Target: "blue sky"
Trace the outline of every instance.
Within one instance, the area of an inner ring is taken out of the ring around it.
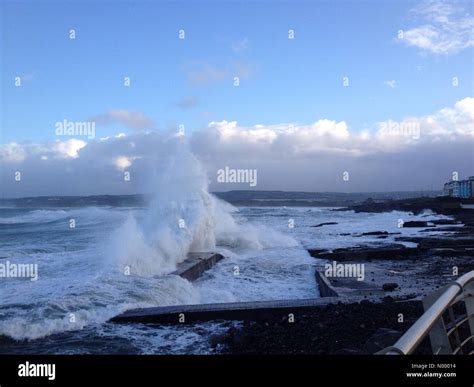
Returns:
[[[155,159],[168,153],[170,132],[173,141],[178,125],[184,125],[189,150],[207,172],[211,190],[249,189],[245,185],[219,184],[215,173],[225,167],[258,170],[258,186],[250,188],[342,192],[415,190],[439,188],[456,173],[461,179],[474,174],[474,2],[444,0],[400,1],[373,1],[209,2],[197,1],[169,2],[118,2],[2,1],[1,12],[1,82],[0,175],[4,196],[62,194],[141,193],[148,178],[163,161]],[[61,135],[55,132],[57,122],[95,122],[95,134],[89,137],[77,132]],[[124,183],[123,174],[130,172],[135,178]],[[20,184],[14,177],[19,171],[23,176]],[[342,180],[343,173],[350,172],[350,180]],[[124,85],[124,77],[130,77],[130,87]],[[179,30],[184,30],[185,39],[179,39]],[[239,77],[240,85],[234,86],[234,77]],[[70,39],[70,30],[75,31],[75,39]],[[294,39],[289,39],[289,30],[294,31]]]
[[[465,50],[454,55],[434,55],[397,42],[397,31],[423,24],[411,11],[417,3],[405,1],[278,2],[119,2],[82,2],[68,3],[52,1],[18,3],[6,1],[3,5],[3,137],[2,142],[43,141],[54,139],[54,123],[64,119],[82,121],[108,111],[120,109],[142,113],[155,123],[153,129],[165,129],[182,123],[190,130],[205,126],[211,121],[238,121],[239,125],[272,124],[291,122],[306,124],[325,118],[347,122],[351,132],[373,127],[374,122],[428,114],[472,94],[472,50]],[[132,130],[118,121],[113,125],[98,125],[99,137]],[[17,75],[25,78],[22,87],[15,87],[14,80]],[[233,87],[233,77],[241,74],[241,86]],[[124,76],[131,76],[131,87],[123,87]],[[459,87],[453,87],[451,82],[453,75],[460,79]],[[288,40],[288,29],[295,29],[295,40]],[[68,34],[72,27],[76,32],[76,40],[70,40]],[[179,29],[185,29],[185,40],[178,40]],[[349,87],[343,87],[342,79],[349,76]],[[395,79],[395,89],[383,83]],[[187,108],[179,107],[180,100]]]

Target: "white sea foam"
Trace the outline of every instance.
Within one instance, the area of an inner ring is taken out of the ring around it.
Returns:
[[[1,217],[0,220],[0,224],[10,224],[33,223],[45,223],[57,220],[63,218],[67,217],[67,212],[63,210],[33,210],[25,213],[13,216]]]
[[[197,287],[180,277],[167,275],[191,252],[234,250],[229,255],[246,257],[247,261],[252,259],[249,252],[278,247],[294,247],[300,245],[292,237],[238,216],[236,208],[209,194],[207,176],[201,165],[178,139],[164,139],[162,148],[156,150],[157,158],[143,161],[149,176],[147,185],[141,188],[146,192],[154,192],[155,196],[147,211],[132,209],[128,213],[112,208],[86,208],[62,210],[34,210],[10,219],[12,223],[44,223],[75,217],[77,226],[73,232],[57,224],[54,236],[50,241],[39,239],[34,243],[44,244],[45,252],[36,256],[39,266],[40,277],[34,287],[18,282],[0,283],[7,291],[0,294],[0,333],[16,339],[35,339],[56,333],[75,330],[105,322],[115,315],[128,309],[152,306],[196,303],[242,298],[242,290],[227,293],[222,289],[213,290],[214,281],[209,289],[201,284]],[[86,237],[90,242],[87,249],[47,253],[53,243],[67,244],[82,243]],[[105,233],[113,229],[112,234],[104,240]],[[70,322],[72,312],[76,321]],[[130,271],[125,274],[126,266]]]
[[[171,143],[154,163],[149,173],[151,184],[155,197],[144,219],[138,220],[132,215],[115,234],[112,246],[112,256],[117,258],[120,267],[129,267],[132,273],[144,276],[153,276],[166,274],[176,269],[177,264],[185,260],[188,253],[215,250],[217,244],[237,248],[261,249],[266,247],[283,246],[296,246],[297,242],[292,238],[264,227],[248,223],[238,224],[232,215],[237,209],[209,194],[207,176],[197,159],[180,144]],[[171,148],[171,154],[167,153]]]
[[[398,220],[430,220],[442,217],[428,212],[415,216],[401,212],[377,214],[356,214],[352,212],[335,212],[321,208],[236,208],[216,198],[208,192],[206,174],[201,165],[182,143],[175,139],[164,139],[162,147],[156,150],[156,159],[142,160],[149,177],[147,185],[142,187],[142,192],[155,192],[155,197],[148,209],[89,208],[34,210],[0,218],[0,224],[24,224],[13,233],[5,226],[0,229],[2,256],[12,260],[38,263],[39,277],[35,282],[10,279],[0,281],[0,334],[17,339],[35,339],[57,333],[99,326],[115,315],[131,308],[197,303],[318,297],[318,291],[314,281],[314,259],[309,256],[304,247],[329,248],[346,247],[362,243],[393,243],[398,235],[389,235],[384,241],[373,236],[356,237],[344,235],[383,230],[409,235],[416,233],[416,229],[398,228]],[[227,257],[193,284],[177,276],[169,275],[190,251],[212,251],[224,252]],[[72,231],[58,220],[76,218],[76,228]],[[141,344],[156,336],[146,334],[136,336]],[[330,221],[338,224],[314,228],[315,224]],[[288,228],[288,219],[295,220],[295,228]],[[130,276],[124,273],[124,266],[130,266]],[[75,317],[75,322],[71,322],[71,312]]]
[[[0,217],[0,224],[10,225],[18,224],[31,223],[35,224],[55,222],[61,220],[68,220],[74,218],[81,218],[82,224],[89,224],[94,223],[105,216],[110,216],[115,215],[106,207],[86,207],[84,208],[60,209],[37,210],[39,209],[34,210],[20,209],[22,210],[13,209],[13,211],[22,211],[22,213],[14,215],[9,215]]]

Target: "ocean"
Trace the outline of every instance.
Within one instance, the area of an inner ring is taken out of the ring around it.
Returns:
[[[399,228],[399,221],[420,220],[428,221],[447,217],[426,212],[416,216],[404,212],[377,213],[357,213],[317,207],[234,207],[207,194],[203,200],[191,199],[186,202],[168,200],[165,207],[158,202],[146,207],[0,208],[0,263],[37,264],[38,278],[0,278],[0,354],[206,354],[220,350],[209,345],[209,337],[241,323],[220,321],[177,326],[130,324],[112,324],[107,320],[122,312],[134,308],[171,305],[241,301],[319,298],[314,273],[316,260],[307,253],[308,248],[329,249],[374,243],[383,244],[394,243],[395,234],[381,240],[375,236],[355,236],[364,232],[383,231],[412,235],[418,230],[409,228]],[[171,273],[189,251],[213,251],[222,253],[225,258],[195,282],[191,283]],[[317,227],[313,226],[328,222],[336,223]]]

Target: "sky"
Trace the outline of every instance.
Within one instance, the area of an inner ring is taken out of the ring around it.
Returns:
[[[144,189],[138,182],[151,172],[141,161],[157,158],[156,153],[180,127],[184,129],[186,145],[207,170],[211,189],[224,191],[239,188],[353,192],[438,189],[457,172],[461,179],[474,174],[474,19],[472,2],[421,1],[293,1],[289,2],[247,1],[116,2],[104,1],[17,1],[1,0],[1,104],[0,159],[1,195],[6,197],[57,194],[133,193]],[[258,170],[258,185],[218,183],[215,172],[223,167]],[[72,123],[94,123],[94,134],[58,134],[57,125],[65,120]],[[127,185],[114,180],[128,170],[136,177]],[[21,181],[14,180],[15,172],[21,172]],[[351,178],[341,178],[346,171]]]

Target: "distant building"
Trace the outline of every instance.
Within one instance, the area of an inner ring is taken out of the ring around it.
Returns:
[[[459,181],[451,181],[449,182],[444,184],[444,186],[443,191],[446,196],[457,197],[459,197]]]
[[[454,180],[444,184],[443,193],[447,196],[463,198],[470,198],[474,197],[474,176],[467,178],[469,179],[458,181]]]

